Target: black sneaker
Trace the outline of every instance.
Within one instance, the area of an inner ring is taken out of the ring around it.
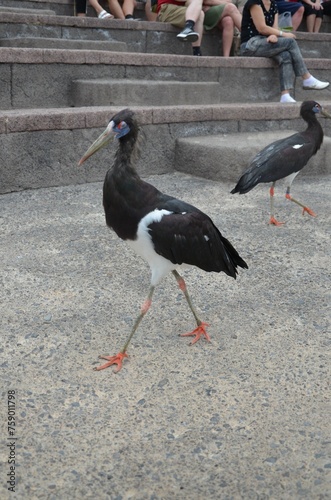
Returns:
[[[191,28],[187,27],[184,30],[177,35],[177,38],[182,41],[186,42],[190,42],[192,43],[198,40],[199,36],[199,34],[198,33],[193,31]]]

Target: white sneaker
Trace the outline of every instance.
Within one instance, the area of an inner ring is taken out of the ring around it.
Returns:
[[[328,82],[324,82],[317,80],[312,84],[308,85],[307,86],[303,84],[303,89],[306,90],[313,90],[313,89],[317,90],[321,90],[326,88],[331,84]]]
[[[113,19],[114,17],[113,15],[109,13],[104,10],[103,10],[99,13],[98,18],[101,19]]]
[[[282,96],[280,100],[280,103],[296,103],[296,101],[288,94],[286,94]]]

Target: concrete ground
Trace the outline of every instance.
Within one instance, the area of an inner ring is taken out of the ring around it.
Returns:
[[[177,335],[194,328],[194,321],[172,275],[166,278],[157,288],[152,306],[129,347],[129,359],[117,375],[110,368],[100,372],[92,371],[99,363],[98,354],[117,354],[127,336],[149,286],[149,269],[128,247],[106,228],[101,201],[101,183],[20,192],[0,196],[1,261],[2,265],[0,294],[2,393],[1,499],[187,499],[331,499],[331,467],[329,294],[330,280],[330,178],[311,178],[300,175],[293,184],[293,193],[317,212],[318,217],[302,216],[299,207],[285,200],[283,184],[277,189],[276,214],[287,223],[279,228],[268,226],[268,186],[260,186],[245,196],[229,195],[232,186],[180,174],[168,174],[147,179],[162,190],[193,203],[209,214],[249,264],[249,270],[240,270],[238,280],[194,269],[184,272],[189,290],[202,319],[210,324],[211,343],[201,341],[193,346]],[[7,392],[15,390],[16,429],[13,437],[7,433]],[[10,450],[15,452],[15,494],[7,490]]]

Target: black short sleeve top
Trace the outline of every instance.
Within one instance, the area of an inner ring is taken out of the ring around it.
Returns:
[[[250,10],[253,5],[257,5],[261,6],[264,14],[266,25],[273,26],[275,16],[278,12],[277,3],[273,0],[271,0],[270,8],[267,12],[262,0],[248,0],[245,5],[243,11],[242,17],[241,34],[241,43],[245,43],[251,38],[260,34],[256,28],[251,17]]]

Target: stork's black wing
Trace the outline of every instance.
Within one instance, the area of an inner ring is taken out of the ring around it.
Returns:
[[[287,138],[276,141],[266,147],[255,156],[246,172],[242,175],[234,189],[231,192],[232,194],[238,192],[242,194],[246,193],[260,183],[276,182],[276,181],[286,177],[291,174],[298,172],[306,165],[308,161],[316,152],[316,145],[308,139],[304,132],[294,134]]]
[[[225,272],[226,274],[235,278],[237,273],[237,266],[247,268],[247,265],[227,239],[222,236],[220,232],[209,217],[199,210],[193,211],[173,212],[168,215],[164,215],[159,222],[154,222],[149,225],[150,233],[153,243],[155,251],[173,263],[178,264],[187,264],[196,266],[206,271]],[[187,208],[192,207],[185,204]]]

